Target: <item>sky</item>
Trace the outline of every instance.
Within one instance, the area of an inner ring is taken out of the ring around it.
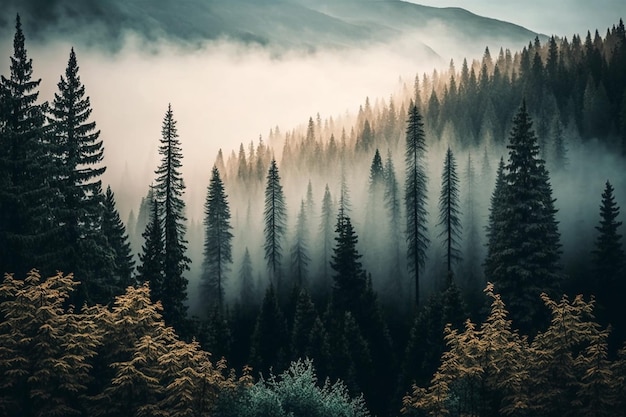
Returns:
[[[618,21],[619,17],[626,18],[626,1],[621,0],[498,0],[408,0],[419,4],[437,7],[462,7],[476,14],[514,23],[543,34],[550,35],[554,34],[570,38],[573,33],[585,33],[596,28],[604,28],[603,32]]]

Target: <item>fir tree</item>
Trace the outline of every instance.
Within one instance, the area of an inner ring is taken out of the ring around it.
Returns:
[[[337,234],[335,238],[336,244],[333,251],[331,266],[334,271],[333,301],[336,307],[341,311],[355,311],[357,307],[358,301],[365,289],[365,273],[359,260],[361,257],[356,247],[358,239],[349,217],[339,215],[337,221],[336,232]]]
[[[609,294],[613,294],[618,285],[624,285],[623,281],[619,283],[624,264],[624,253],[621,242],[622,235],[618,233],[618,228],[622,225],[622,221],[616,221],[620,213],[620,209],[615,201],[613,186],[607,180],[602,196],[602,201],[600,207],[600,225],[595,227],[599,233],[596,240],[595,248],[593,252],[597,283],[596,288],[605,290]]]
[[[328,185],[326,183],[321,209],[321,216],[319,230],[321,245],[321,250],[322,274],[324,279],[323,284],[325,287],[329,287],[330,271],[329,272],[332,246],[333,224],[333,204],[331,194]]]
[[[244,308],[248,308],[253,305],[255,300],[254,293],[254,285],[253,278],[252,263],[249,251],[247,247],[246,247],[239,274],[239,279],[241,287],[240,292],[240,301]]]
[[[288,340],[285,320],[281,310],[280,310],[273,286],[270,284],[265,294],[257,319],[256,325],[251,340],[251,346],[250,361],[256,372],[267,373],[271,368],[275,371],[279,371],[285,368],[287,364],[287,356],[288,352],[285,349]]]
[[[182,152],[171,105],[168,106],[162,125],[162,135],[159,153],[162,157],[160,166],[156,171],[155,195],[162,209],[161,215],[163,223],[163,251],[164,255],[163,264],[163,292],[161,300],[163,304],[163,314],[165,321],[181,331],[186,318],[187,307],[183,304],[187,296],[186,292],[188,281],[183,275],[189,268],[190,259],[186,256],[185,224],[186,220],[184,214],[185,204],[182,197],[185,187],[180,171],[182,164]]]
[[[390,151],[388,153],[384,168],[384,176],[385,180],[384,193],[384,203],[389,221],[388,227],[390,247],[389,248],[391,269],[389,272],[391,276],[396,277],[395,282],[395,289],[399,295],[403,286],[402,277],[400,245],[401,237],[401,218],[400,212],[401,208],[399,184],[396,178],[395,170]]]
[[[126,229],[119,216],[116,206],[114,195],[110,187],[107,187],[103,206],[102,223],[102,233],[106,238],[113,252],[115,269],[114,274],[115,279],[116,295],[121,293],[129,286],[134,284],[134,278],[133,274],[135,265]]]
[[[498,208],[492,208],[500,211],[499,223],[490,223],[490,233],[496,235],[498,241],[490,251],[486,273],[488,280],[494,283],[509,307],[513,321],[526,331],[531,330],[540,323],[542,307],[535,301],[542,292],[552,293],[558,288],[560,279],[559,266],[560,251],[559,234],[555,217],[556,211],[548,174],[543,161],[539,157],[539,150],[536,137],[532,128],[532,122],[523,103],[514,119],[508,147],[509,151],[509,161],[505,168],[503,199]]]
[[[298,295],[298,297],[293,322],[293,326],[291,334],[291,356],[293,360],[305,357],[309,346],[310,337],[317,318],[315,307],[307,291],[303,288]]]
[[[150,206],[150,219],[142,235],[144,239],[144,243],[142,247],[142,252],[139,256],[140,263],[138,267],[138,281],[144,283],[149,283],[152,300],[156,301],[162,300],[165,295],[164,280],[164,254],[163,227],[160,214],[161,210],[153,192],[151,193],[152,201],[149,202]]]
[[[49,177],[53,168],[50,157],[50,144],[48,130],[44,125],[46,104],[37,104],[40,80],[32,80],[33,69],[32,60],[28,58],[19,14],[16,19],[16,30],[13,43],[14,52],[10,62],[10,77],[1,76],[0,89],[0,270],[4,272],[13,272],[23,276],[32,266],[53,268],[47,264],[46,243],[52,241],[52,227],[49,207],[54,204],[55,198],[51,193]]]
[[[405,200],[407,220],[407,226],[406,230],[408,247],[408,262],[409,268],[413,273],[413,277],[415,288],[415,304],[419,305],[420,297],[419,284],[420,271],[425,265],[426,250],[430,240],[426,237],[427,211],[426,213],[427,180],[425,166],[425,156],[426,148],[422,118],[416,105],[411,103],[408,115],[406,135],[406,171]]]
[[[90,295],[91,301],[106,302],[111,300],[93,297],[103,290],[96,288],[97,278],[89,273],[95,257],[104,256],[112,250],[107,241],[101,241],[104,247],[95,244],[102,214],[100,204],[105,199],[101,192],[101,176],[106,170],[102,163],[104,157],[102,140],[94,122],[89,120],[92,112],[89,97],[85,96],[85,86],[81,83],[76,55],[72,48],[65,73],[65,77],[61,76],[50,111],[49,122],[53,130],[52,141],[52,148],[56,174],[53,179],[61,197],[61,204],[56,209],[55,217],[65,247],[58,260],[58,268],[75,272],[87,286],[80,289]],[[95,271],[95,273],[106,275],[116,271]]]
[[[302,200],[300,210],[297,217],[296,231],[295,240],[291,252],[291,261],[293,285],[296,288],[303,288],[306,284],[307,276],[310,259],[308,252],[307,219],[305,202]]]
[[[202,278],[205,292],[210,304],[216,304],[221,311],[223,307],[224,283],[229,269],[229,265],[232,261],[232,237],[230,219],[231,218],[229,205],[222,181],[218,169],[214,165],[204,207],[205,211],[204,225],[205,229],[204,252],[204,269]]]
[[[277,292],[280,296],[282,290],[281,281],[282,244],[286,230],[286,206],[279,174],[276,162],[273,158],[266,179],[264,219],[264,231],[265,241],[264,248],[267,265]]]
[[[459,180],[456,171],[456,164],[452,150],[448,147],[446,154],[442,175],[442,183],[441,192],[439,200],[439,226],[443,228],[439,236],[443,238],[443,244],[446,250],[447,281],[446,286],[450,285],[453,279],[452,264],[461,260],[461,253],[459,247],[459,240],[461,236],[461,228],[459,204]]]

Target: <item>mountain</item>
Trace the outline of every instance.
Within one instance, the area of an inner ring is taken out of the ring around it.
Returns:
[[[115,50],[121,46],[127,33],[136,33],[148,43],[163,38],[184,44],[198,45],[208,40],[224,38],[272,47],[277,50],[293,49],[316,50],[322,48],[339,48],[369,46],[373,44],[385,44],[398,39],[410,39],[412,47],[432,55],[436,52],[446,57],[445,50],[451,41],[457,49],[480,40],[483,46],[496,40],[497,45],[517,47],[531,41],[537,34],[514,24],[478,16],[460,8],[435,8],[402,1],[328,0],[109,0],[9,0],[0,19],[0,32],[12,33],[15,13],[20,13],[32,39],[41,42],[57,36],[77,43],[77,38],[82,42]]]

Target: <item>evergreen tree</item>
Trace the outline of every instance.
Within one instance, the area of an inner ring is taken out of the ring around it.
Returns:
[[[298,296],[293,322],[293,327],[291,333],[291,356],[293,360],[306,357],[307,351],[311,335],[317,316],[314,305],[308,293],[305,289],[301,289]]]
[[[41,80],[33,80],[32,59],[28,58],[19,14],[16,19],[16,30],[13,43],[14,51],[10,61],[10,77],[1,76],[0,89],[0,271],[5,272],[13,272],[22,276],[32,267],[50,267],[47,263],[46,242],[51,242],[52,229],[50,208],[55,198],[51,193],[50,184],[51,164],[48,131],[44,125],[46,104],[37,104],[39,84]]]
[[[399,184],[396,178],[395,170],[390,151],[388,153],[384,168],[385,185],[384,188],[384,204],[387,211],[389,238],[390,245],[389,249],[390,253],[389,263],[391,266],[389,273],[392,277],[396,277],[394,284],[395,286],[396,294],[400,294],[403,287],[402,277],[400,245],[401,237],[401,218],[400,212],[401,208]]]
[[[250,362],[257,373],[266,373],[272,368],[276,373],[286,368],[288,351],[284,350],[288,342],[286,324],[283,314],[279,307],[273,285],[270,284],[265,294],[257,319],[256,325],[251,340],[251,344]]]
[[[156,199],[154,193],[151,193],[152,201],[149,202],[150,206],[150,219],[142,235],[144,239],[144,243],[142,247],[142,252],[139,256],[140,263],[138,267],[138,281],[144,283],[148,283],[150,287],[151,298],[154,301],[162,300],[165,295],[164,280],[164,253],[163,230],[162,220],[161,220],[159,203]]]
[[[249,251],[247,247],[246,247],[239,274],[239,279],[241,287],[240,294],[240,301],[243,307],[247,309],[253,305],[255,301],[253,276],[252,263]]]
[[[331,194],[328,185],[326,183],[321,209],[321,216],[319,230],[321,245],[321,258],[322,266],[321,271],[323,278],[323,284],[326,288],[330,287],[329,281],[330,279],[330,263],[332,246],[333,224],[333,204]]]
[[[113,192],[109,186],[106,190],[102,217],[102,233],[106,238],[113,252],[115,269],[114,274],[115,279],[116,295],[125,291],[126,287],[133,285],[135,283],[133,274],[135,262],[134,261],[126,229],[119,216],[117,209]]]
[[[55,164],[54,184],[58,189],[61,199],[60,205],[55,208],[55,219],[65,246],[57,261],[59,269],[75,272],[86,285],[80,289],[89,294],[91,301],[108,302],[106,298],[93,298],[98,294],[104,290],[96,287],[98,279],[89,272],[102,275],[112,274],[116,271],[90,271],[98,256],[108,256],[112,248],[105,240],[98,239],[99,228],[102,214],[100,204],[104,199],[101,192],[101,177],[106,168],[101,165],[104,157],[102,140],[94,122],[89,120],[92,112],[89,97],[85,96],[85,86],[81,83],[76,55],[72,48],[65,73],[65,77],[61,76],[50,111],[49,121],[53,131],[52,140],[52,152]],[[109,282],[106,286],[115,284]]]
[[[618,228],[622,225],[622,221],[617,221],[620,211],[620,209],[615,201],[613,186],[607,180],[602,197],[602,201],[600,207],[600,225],[595,227],[599,233],[596,240],[595,248],[593,252],[597,283],[596,288],[599,290],[607,291],[606,294],[614,294],[617,285],[623,285],[624,283],[619,281],[623,270],[625,260],[621,242],[622,235],[618,234]]]
[[[354,230],[349,217],[339,215],[337,221],[335,242],[336,240],[336,245],[333,250],[331,266],[334,271],[333,301],[336,308],[340,311],[354,311],[357,309],[358,301],[365,289],[365,273],[359,260],[361,257],[356,247],[358,238]]]
[[[613,186],[607,181],[604,190],[600,207],[600,225],[595,227],[598,232],[595,244],[595,248],[592,253],[593,257],[594,280],[591,286],[592,293],[597,297],[599,304],[599,316],[603,323],[610,323],[614,326],[615,339],[620,340],[624,335],[624,323],[620,317],[624,317],[624,306],[622,295],[626,285],[624,274],[626,264],[624,251],[621,244],[622,235],[618,233],[618,229],[623,223],[617,220],[620,210],[615,201]]]
[[[308,254],[308,241],[306,207],[303,200],[297,218],[295,241],[292,247],[291,254],[292,279],[294,280],[293,285],[296,288],[303,288],[306,284],[308,270],[308,266],[310,262],[310,258]]]
[[[441,192],[439,200],[439,226],[443,228],[439,236],[443,238],[443,244],[446,250],[447,280],[446,286],[451,285],[453,278],[452,264],[461,259],[461,253],[459,247],[459,242],[461,235],[461,228],[459,204],[459,180],[456,171],[456,164],[453,153],[448,146],[446,154],[442,175],[442,183]]]
[[[264,243],[265,257],[273,283],[276,287],[276,291],[280,295],[282,290],[281,281],[282,244],[286,230],[286,206],[279,174],[275,159],[272,159],[266,180],[267,180],[265,192],[264,227],[265,245]]]
[[[492,207],[492,211],[497,210],[497,222],[490,222],[490,232],[496,240],[494,247],[490,247],[486,271],[487,279],[494,283],[509,307],[513,321],[523,330],[530,331],[541,322],[542,307],[535,301],[542,292],[552,293],[558,288],[560,279],[559,267],[560,245],[553,198],[548,173],[539,155],[537,139],[532,128],[532,122],[523,103],[514,119],[508,147],[509,151],[509,159],[504,176],[504,190],[499,207]]]
[[[419,305],[420,297],[419,285],[420,271],[425,265],[426,250],[430,240],[426,237],[427,211],[426,213],[427,181],[425,165],[425,158],[426,146],[422,118],[415,103],[411,103],[408,116],[406,135],[406,171],[405,200],[407,220],[407,234],[408,252],[407,256],[409,268],[413,273],[415,288],[415,304]]]
[[[205,292],[210,304],[216,304],[221,312],[223,307],[224,283],[229,269],[229,265],[232,261],[232,237],[230,219],[231,218],[229,205],[222,181],[218,170],[215,165],[212,170],[212,174],[206,197],[204,227],[205,225],[204,256],[204,269],[202,279]]]
[[[187,307],[183,304],[187,296],[186,292],[188,281],[183,275],[184,271],[188,270],[190,261],[186,255],[185,224],[186,220],[184,214],[185,204],[182,197],[185,187],[180,170],[182,163],[182,152],[172,109],[170,104],[163,119],[161,143],[159,147],[159,153],[162,157],[160,166],[156,171],[155,195],[160,204],[163,227],[164,244],[163,275],[164,279],[162,299],[163,307],[163,316],[165,321],[180,331],[185,321]]]

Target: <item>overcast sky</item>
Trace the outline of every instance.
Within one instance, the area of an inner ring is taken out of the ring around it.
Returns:
[[[607,28],[618,22],[620,17],[626,18],[626,0],[495,0],[408,0],[416,3],[438,7],[462,7],[476,14],[510,22],[523,26],[531,30],[548,35],[554,34],[570,38],[573,33],[585,34],[587,30],[593,30],[598,28],[603,36]]]

